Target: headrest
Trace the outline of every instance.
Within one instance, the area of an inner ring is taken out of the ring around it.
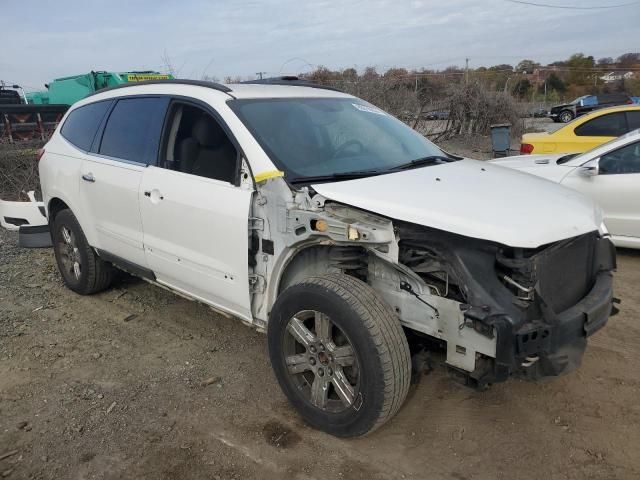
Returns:
[[[208,147],[218,146],[224,137],[224,133],[217,123],[209,117],[203,115],[194,123],[192,130],[192,136],[201,146]]]

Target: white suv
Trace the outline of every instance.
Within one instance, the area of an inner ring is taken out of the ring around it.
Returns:
[[[612,276],[616,255],[594,203],[579,194],[552,183],[499,166],[449,155],[390,115],[351,95],[288,79],[264,84],[223,85],[189,81],[150,82],[105,90],[74,104],[45,148],[40,164],[43,198],[58,266],[69,289],[87,295],[109,287],[114,266],[208,305],[267,332],[270,357],[278,382],[297,411],[313,426],[338,436],[358,436],[376,429],[399,410],[409,390],[412,370],[419,373],[425,350],[444,348],[447,368],[466,384],[481,388],[515,375],[532,379],[564,373],[578,367],[589,335],[604,325],[612,310]]]

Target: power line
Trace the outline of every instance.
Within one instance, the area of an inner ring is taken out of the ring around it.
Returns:
[[[539,7],[543,7],[561,9],[584,10],[606,9],[613,8],[620,8],[640,4],[640,1],[636,1],[623,4],[610,5],[592,6],[578,6],[558,5],[538,3],[521,0],[504,0],[513,3]]]

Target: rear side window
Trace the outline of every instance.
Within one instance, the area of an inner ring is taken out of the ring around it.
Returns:
[[[627,112],[627,118],[629,127],[629,131],[635,130],[636,129],[640,129],[640,111],[629,111],[631,112]]]
[[[159,141],[166,108],[169,100],[163,97],[146,97],[144,98],[128,98],[119,100],[109,116],[102,138],[99,150],[100,154],[125,160],[154,165],[156,161]]]
[[[575,135],[580,136],[599,136],[616,137],[628,132],[626,119],[624,111],[600,116],[581,125],[575,128]]]
[[[61,135],[71,143],[84,151],[89,151],[99,127],[112,102],[110,101],[103,101],[86,105],[78,108],[70,112],[61,129]]]

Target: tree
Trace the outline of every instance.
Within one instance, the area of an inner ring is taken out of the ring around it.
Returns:
[[[566,86],[562,79],[557,75],[555,73],[551,73],[546,79],[547,91],[552,90],[556,91],[559,93],[564,93],[566,90]]]
[[[358,80],[358,74],[355,68],[348,68],[342,71],[342,76],[344,80],[350,81],[354,82]]]
[[[516,71],[520,73],[525,73],[529,74],[533,73],[536,69],[540,67],[540,64],[535,62],[532,60],[525,59],[520,62],[516,67]]]
[[[571,56],[567,62],[567,66],[571,69],[568,75],[568,82],[577,85],[585,85],[591,82],[594,73],[595,61],[593,56],[586,56],[580,52]]]
[[[507,71],[512,72],[513,70],[513,66],[508,64],[500,64],[498,65],[490,66],[488,70],[493,71]]]
[[[624,68],[628,68],[640,63],[640,53],[625,53],[617,58],[617,62],[619,67]]]
[[[374,80],[379,78],[379,75],[375,67],[366,67],[361,78],[364,80]]]
[[[529,80],[525,78],[518,80],[514,86],[512,91],[513,95],[522,99],[527,97],[532,87],[532,86]]]
[[[614,61],[612,57],[605,57],[597,60],[598,67],[599,66],[606,66],[610,65],[614,63]]]

